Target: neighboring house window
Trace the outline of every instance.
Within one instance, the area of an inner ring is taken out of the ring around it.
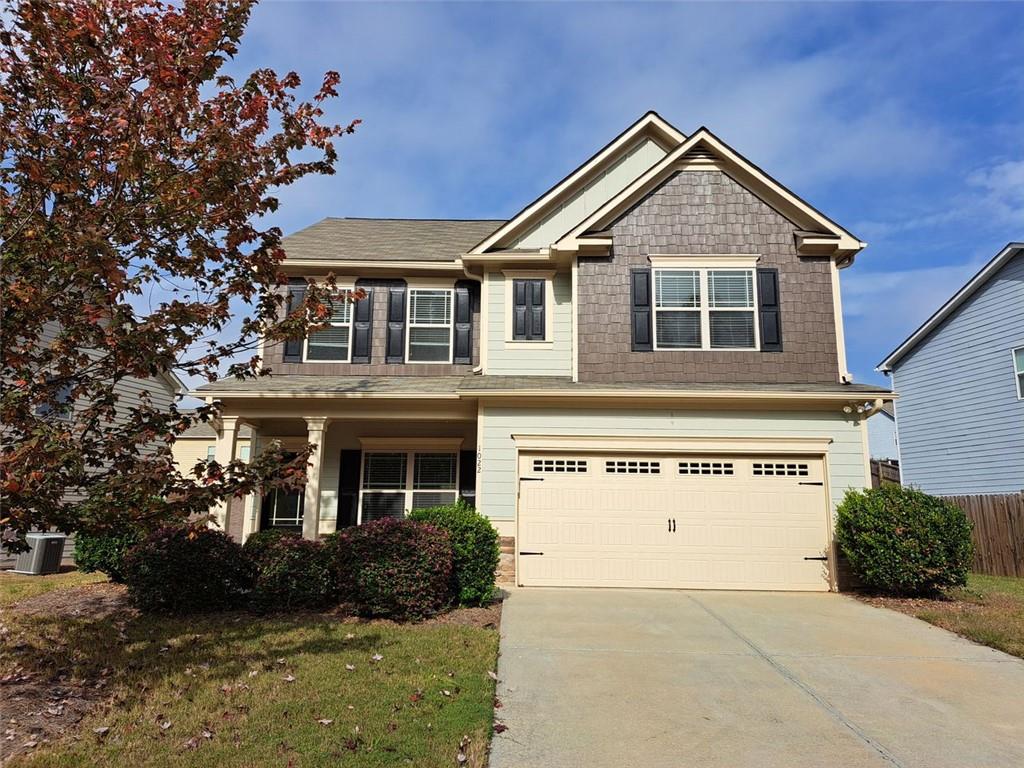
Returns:
[[[249,462],[251,453],[251,446],[247,444],[240,447],[239,452],[239,458],[243,461],[247,463]]]
[[[1018,399],[1024,400],[1024,347],[1013,349],[1014,364],[1014,368],[1016,376]]]
[[[408,326],[408,340],[407,361],[415,363],[451,363],[452,341],[452,317],[453,291],[449,289],[411,289],[409,293]]]
[[[756,308],[754,289],[754,269],[656,269],[654,273],[655,293],[655,349],[757,349]]]
[[[72,394],[75,384],[73,380],[61,385],[55,394],[54,402],[40,404],[36,409],[37,417],[64,421],[71,421],[73,406]]]
[[[208,445],[207,452],[207,461],[212,461],[215,459],[216,449],[216,444]]]
[[[513,340],[532,341],[545,341],[545,301],[546,281],[542,279],[513,279]]]
[[[360,524],[387,517],[403,518],[407,510],[453,503],[456,499],[458,454],[449,452],[369,452],[364,454],[362,488],[360,506]]]
[[[306,339],[304,360],[314,362],[348,362],[350,357],[352,322],[352,303],[344,294],[330,302],[331,315],[321,330],[311,332]]]

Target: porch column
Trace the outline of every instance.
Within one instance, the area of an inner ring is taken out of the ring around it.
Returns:
[[[262,499],[262,492],[258,490],[249,495],[245,502],[245,516],[242,527],[242,544],[253,533],[258,530],[259,517]],[[251,431],[249,461],[254,461],[260,450],[260,437],[258,427],[250,422],[249,426]]]
[[[307,471],[307,479],[304,494],[303,521],[303,538],[310,539],[318,539],[319,525],[320,483],[321,471],[323,464],[323,452],[324,435],[328,420],[324,417],[305,417],[307,428],[307,442],[314,448]]]
[[[234,458],[235,454],[239,421],[238,417],[226,416],[220,418],[220,425],[215,445],[215,453],[214,458],[217,463],[223,467],[228,465]],[[225,499],[216,503],[211,510],[217,525],[221,531],[228,532],[228,516],[230,499]]]

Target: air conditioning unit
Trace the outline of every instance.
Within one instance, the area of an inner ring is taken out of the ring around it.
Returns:
[[[30,548],[26,551],[19,554],[14,572],[23,574],[34,575],[54,574],[59,572],[63,554],[66,538],[65,534],[32,532],[25,535]]]

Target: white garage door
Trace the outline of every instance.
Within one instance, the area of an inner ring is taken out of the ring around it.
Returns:
[[[593,586],[826,591],[829,587],[827,563],[829,532],[823,465],[821,457],[569,454],[520,454],[520,490],[517,539],[519,583],[525,586]]]

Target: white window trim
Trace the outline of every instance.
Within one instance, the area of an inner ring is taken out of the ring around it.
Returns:
[[[355,290],[355,279],[343,284],[337,282],[336,287],[339,293],[345,295],[345,300],[350,306],[348,323],[335,323],[329,321],[325,324],[335,327],[348,327],[348,336],[346,348],[346,358],[333,360],[317,360],[309,359],[308,354],[309,341],[311,334],[307,333],[303,341],[303,347],[302,362],[310,364],[320,364],[351,363],[354,322],[355,303],[349,300],[349,294]],[[306,278],[310,282],[314,282],[315,278]]]
[[[1024,352],[1024,346],[1011,348],[1010,352],[1012,365],[1014,370],[1014,384],[1017,389],[1017,400],[1024,400],[1024,384],[1021,380],[1021,375],[1024,374],[1024,368],[1017,368],[1017,352]]]
[[[412,507],[414,493],[434,491],[439,492],[449,492],[449,489],[414,489],[415,454],[447,453],[455,456],[454,464],[455,468],[454,487],[450,490],[458,501],[460,484],[460,460],[458,448],[421,446],[413,449],[389,448],[385,444],[373,450],[362,450],[360,458],[359,491],[357,505],[356,525],[362,525],[363,499],[364,493],[384,493],[404,496],[403,517],[407,517]],[[405,489],[377,489],[364,487],[366,456],[371,453],[385,453],[406,454]],[[450,443],[437,443],[446,446]]]
[[[440,365],[453,363],[454,338],[455,296],[453,280],[441,279],[436,282],[425,280],[415,284],[407,284],[406,309],[405,352],[405,363],[419,365]],[[411,330],[414,326],[411,318],[412,296],[414,291],[443,291],[448,293],[449,299],[450,316],[447,326],[443,326],[435,324],[416,324],[416,327],[424,327],[435,328],[448,327],[448,360],[424,361],[413,361],[410,356],[411,340]]]
[[[653,347],[654,351],[685,352],[728,352],[732,351],[753,352],[760,352],[760,332],[759,323],[756,269],[752,266],[727,265],[717,262],[695,262],[673,263],[669,266],[664,266],[668,260],[651,256],[652,263],[658,262],[659,266],[652,268],[651,281],[651,300]],[[663,347],[658,344],[657,315],[659,311],[667,312],[684,311],[698,311],[700,315],[701,337],[701,346],[685,348],[675,347]],[[662,272],[682,271],[697,271],[700,296],[700,303],[698,307],[688,308],[664,308],[659,310],[657,303],[657,273]],[[722,307],[710,307],[709,271],[741,272],[750,273],[752,282],[752,308]],[[711,347],[710,312],[744,312],[753,314],[754,347]]]
[[[554,301],[553,280],[556,273],[552,270],[503,270],[504,279],[505,327],[504,341],[506,348],[537,348],[554,347]],[[545,317],[545,339],[534,340],[514,339],[514,282],[517,278],[530,280],[543,279],[545,283],[544,307]]]

